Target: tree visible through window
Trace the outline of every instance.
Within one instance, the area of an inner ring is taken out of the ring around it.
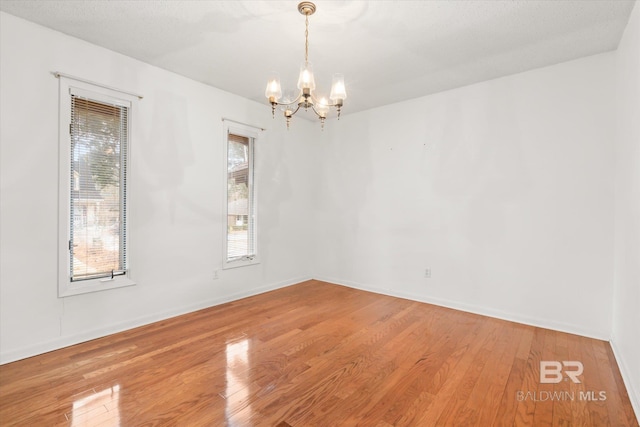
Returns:
[[[253,138],[228,132],[227,145],[227,248],[226,262],[242,259],[250,259],[256,255],[255,232],[253,165]]]
[[[71,149],[70,194],[71,208],[69,249],[71,254],[70,260],[71,280],[75,281],[123,274],[126,268],[126,165],[128,107],[104,103],[72,95],[71,104]]]

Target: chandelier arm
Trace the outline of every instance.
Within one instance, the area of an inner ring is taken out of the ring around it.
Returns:
[[[334,102],[328,101],[323,103],[329,107],[335,107],[342,106],[343,104],[338,102]],[[318,104],[319,103],[318,98],[311,94],[310,97],[314,104]]]
[[[319,114],[317,110],[316,110],[314,105],[311,105],[311,108],[316,115],[320,118],[323,118],[323,116]]]
[[[296,104],[298,104],[300,100],[302,97],[302,93],[300,93],[296,98],[296,99],[290,102],[285,103],[280,101],[276,102],[276,105],[286,106],[290,106]]]
[[[291,113],[289,117],[291,117],[296,114],[299,110],[300,109],[300,105],[298,105],[296,109]]]

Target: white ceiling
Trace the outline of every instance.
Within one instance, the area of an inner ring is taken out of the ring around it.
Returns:
[[[404,100],[527,70],[616,49],[635,1],[631,0],[534,0],[330,1],[316,0],[317,12],[310,17],[309,58],[313,64],[319,93],[328,92],[333,72],[344,72],[349,97],[345,103],[344,114]],[[0,0],[0,10],[250,99],[266,103],[264,90],[268,76],[274,71],[280,74],[283,87],[295,87],[299,66],[304,58],[304,17],[297,12],[297,1],[83,0]]]

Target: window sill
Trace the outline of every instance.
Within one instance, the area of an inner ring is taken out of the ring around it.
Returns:
[[[65,297],[108,290],[135,285],[136,283],[128,277],[115,277],[112,279],[107,278],[101,279],[95,279],[77,282],[68,282],[60,286],[58,296],[60,298]]]
[[[224,261],[223,264],[222,269],[231,269],[248,266],[259,264],[260,264],[260,260],[257,256],[252,259],[239,259],[231,261]]]

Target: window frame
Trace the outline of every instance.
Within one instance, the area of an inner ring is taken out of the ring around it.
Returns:
[[[131,157],[132,123],[137,103],[138,97],[111,88],[59,75],[59,182],[58,187],[59,197],[58,232],[58,298],[136,285],[135,281],[131,277],[131,236],[130,231],[131,209],[130,205],[131,185],[130,169]],[[71,252],[69,247],[71,240],[71,228],[70,224],[71,206],[71,175],[72,171],[71,158],[71,118],[72,92],[95,101],[130,107],[127,113],[127,143],[125,168],[121,175],[125,177],[125,189],[124,212],[119,213],[126,218],[123,227],[126,238],[124,245],[126,249],[125,266],[125,274],[111,277],[104,277],[71,281]]]
[[[259,264],[260,262],[260,256],[258,232],[259,228],[258,223],[258,189],[256,176],[258,169],[256,163],[256,149],[258,145],[259,137],[261,129],[247,125],[223,119],[223,181],[223,219],[222,224],[223,236],[222,269],[229,269]],[[250,196],[252,200],[249,203],[248,223],[253,229],[254,255],[229,260],[227,256],[228,252],[228,228],[229,224],[228,199],[228,156],[229,134],[232,134],[248,138],[250,142],[249,153],[249,171]]]

